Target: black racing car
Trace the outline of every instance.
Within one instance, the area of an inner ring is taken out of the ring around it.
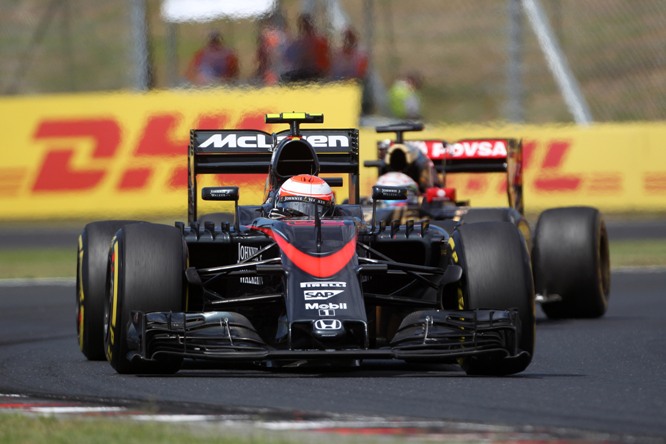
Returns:
[[[179,370],[184,359],[209,360],[223,365],[236,362],[255,363],[271,368],[292,365],[355,365],[370,359],[457,363],[469,374],[507,375],[521,372],[529,365],[535,347],[535,299],[530,260],[525,240],[514,224],[502,220],[444,228],[415,220],[385,224],[377,219],[365,223],[359,201],[359,146],[357,129],[300,129],[301,124],[323,123],[323,116],[300,113],[267,114],[266,123],[288,123],[291,129],[271,134],[256,130],[191,130],[189,152],[188,221],[173,226],[133,221],[99,221],[86,225],[80,237],[77,272],[77,332],[81,351],[89,360],[107,359],[118,373],[172,373]],[[318,206],[330,203],[318,198],[313,200],[315,211],[311,214],[279,211],[275,192],[296,176],[307,175],[321,182],[320,172],[326,183],[347,191],[348,203],[329,207],[330,213],[320,212]],[[217,175],[222,182],[226,175],[266,173],[270,187],[265,200],[255,205],[237,205],[240,191],[236,186],[198,187],[199,175]],[[199,198],[234,203],[235,209],[232,222],[223,214],[197,215]],[[407,191],[399,187],[373,187],[374,202],[403,197]]]
[[[395,138],[378,141],[378,160],[365,162],[365,166],[377,167],[380,179],[396,172],[409,176],[414,182],[419,198],[415,204],[397,206],[385,205],[381,207],[379,218],[386,221],[408,217],[417,220],[426,220],[450,229],[452,222],[463,224],[492,221],[507,221],[517,225],[530,247],[537,301],[546,315],[551,318],[594,318],[603,316],[607,308],[610,291],[610,262],[607,231],[602,213],[596,208],[582,206],[547,209],[540,214],[534,232],[524,215],[523,184],[522,140],[501,138],[465,139],[452,142],[436,139],[405,140],[404,133],[423,130],[421,122],[405,122],[377,127],[377,133],[395,133]],[[469,200],[459,200],[455,190],[446,186],[447,175],[459,173],[498,173],[506,173],[508,207],[472,207]],[[366,205],[366,214],[371,212]]]

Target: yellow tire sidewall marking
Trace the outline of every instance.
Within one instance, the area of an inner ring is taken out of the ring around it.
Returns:
[[[117,319],[118,313],[118,287],[119,265],[119,251],[117,238],[115,236],[112,240],[113,250],[113,290],[111,306],[111,310],[108,328],[109,342],[106,352],[108,361],[112,359],[113,355],[112,347],[115,343],[115,328],[118,323]]]
[[[117,324],[118,308],[118,287],[119,267],[118,244],[117,239],[114,238],[113,243],[114,264],[113,273],[113,291],[112,310],[111,325],[115,328]]]
[[[85,296],[83,286],[83,278],[82,273],[84,256],[82,235],[79,235],[78,240],[78,267],[77,271],[78,277],[77,282],[78,302],[79,315],[78,324],[79,328],[78,335],[80,349],[83,350],[84,326],[85,315],[84,304]]]
[[[457,289],[457,293],[458,309],[463,311],[465,308],[464,297],[461,285],[458,283]],[[459,258],[457,252],[455,248],[455,242],[452,235],[451,237],[450,235],[448,243],[451,248],[451,252],[452,258],[455,264],[459,264]]]

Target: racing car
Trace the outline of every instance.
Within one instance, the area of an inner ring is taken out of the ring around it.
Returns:
[[[358,129],[300,128],[305,124],[323,124],[323,114],[294,113],[266,114],[266,124],[289,124],[289,129],[274,133],[248,129],[191,130],[188,157],[188,221],[169,225],[127,220],[110,220],[87,223],[80,236],[77,263],[77,333],[81,352],[90,360],[107,359],[118,373],[176,373],[186,360],[207,360],[217,364],[246,363],[271,368],[302,366],[357,366],[371,359],[457,364],[469,375],[505,375],[523,372],[531,362],[535,338],[535,300],[530,260],[525,240],[515,225],[504,220],[461,225],[453,221],[445,228],[424,221],[384,222],[375,217],[365,222],[360,204],[359,179],[359,144]],[[240,188],[223,182],[228,175],[266,173],[266,194],[256,205],[239,205]],[[199,199],[233,206],[233,221],[219,217],[219,213],[199,215]],[[406,188],[374,186],[372,196],[375,202],[405,198]],[[215,175],[223,186],[201,187],[202,175]],[[335,204],[335,195],[346,191],[347,203]]]
[[[595,318],[603,316],[607,309],[610,290],[610,262],[607,231],[602,213],[596,208],[583,206],[554,208],[544,211],[539,215],[534,232],[525,216],[523,198],[523,183],[522,140],[507,138],[472,138],[449,142],[437,139],[405,140],[405,133],[424,130],[421,122],[401,122],[374,128],[379,133],[395,133],[395,138],[382,140],[377,143],[378,161],[365,161],[365,166],[378,168],[378,184],[387,185],[400,184],[411,191],[407,199],[380,203],[380,219],[387,221],[408,217],[450,227],[450,221],[466,224],[484,221],[508,221],[517,226],[525,238],[530,250],[537,300],[548,318]],[[508,205],[504,207],[472,207],[469,200],[459,200],[455,188],[447,187],[446,176],[457,173],[505,173]]]

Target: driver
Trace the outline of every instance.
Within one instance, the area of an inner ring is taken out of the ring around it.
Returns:
[[[288,179],[280,186],[275,199],[275,204],[269,213],[269,218],[278,219],[297,217],[314,217],[317,211],[319,217],[328,217],[332,216],[335,208],[335,197],[329,185],[321,178],[313,175],[305,174],[299,174]]]

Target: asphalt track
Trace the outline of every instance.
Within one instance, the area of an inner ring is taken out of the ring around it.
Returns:
[[[613,271],[610,309],[602,319],[550,321],[538,310],[536,356],[527,371],[511,377],[467,377],[457,366],[410,366],[386,361],[367,363],[354,370],[310,371],[267,371],[249,367],[214,368],[190,363],[174,376],[120,376],[105,362],[87,362],[78,350],[75,333],[74,281],[0,281],[0,407],[3,394],[21,394],[36,399],[125,406],[130,409],[175,414],[197,414],[248,422],[273,424],[285,422],[294,430],[308,421],[320,424],[345,424],[354,428],[402,426],[404,435],[449,430],[445,438],[461,431],[474,431],[480,441],[491,435],[481,424],[494,424],[494,430],[507,430],[502,439],[524,433],[532,440],[555,438],[580,442],[666,442],[666,320],[666,270]],[[18,230],[0,234],[0,247],[12,248],[12,243],[42,245],[49,238],[52,246],[65,246],[74,243],[78,230]],[[635,224],[609,223],[610,239],[663,238],[665,223],[654,222],[637,230]]]
[[[510,377],[468,377],[455,366],[407,366],[385,361],[346,371],[266,371],[248,367],[220,369],[190,364],[174,376],[120,376],[105,362],[87,362],[77,349],[74,322],[74,284],[70,281],[50,283],[7,281],[0,284],[0,393],[25,394],[40,398],[87,401],[127,405],[152,405],[163,411],[182,413],[203,412],[220,414],[280,418],[331,418],[352,417],[359,421],[380,418],[384,421],[448,421],[509,426],[517,430],[535,430],[550,436],[582,436],[575,433],[601,433],[613,440],[653,437],[655,442],[666,442],[666,349],[664,345],[666,302],[666,271],[617,272],[612,275],[612,298],[608,314],[602,319],[551,321],[538,312],[536,355],[526,372]]]

